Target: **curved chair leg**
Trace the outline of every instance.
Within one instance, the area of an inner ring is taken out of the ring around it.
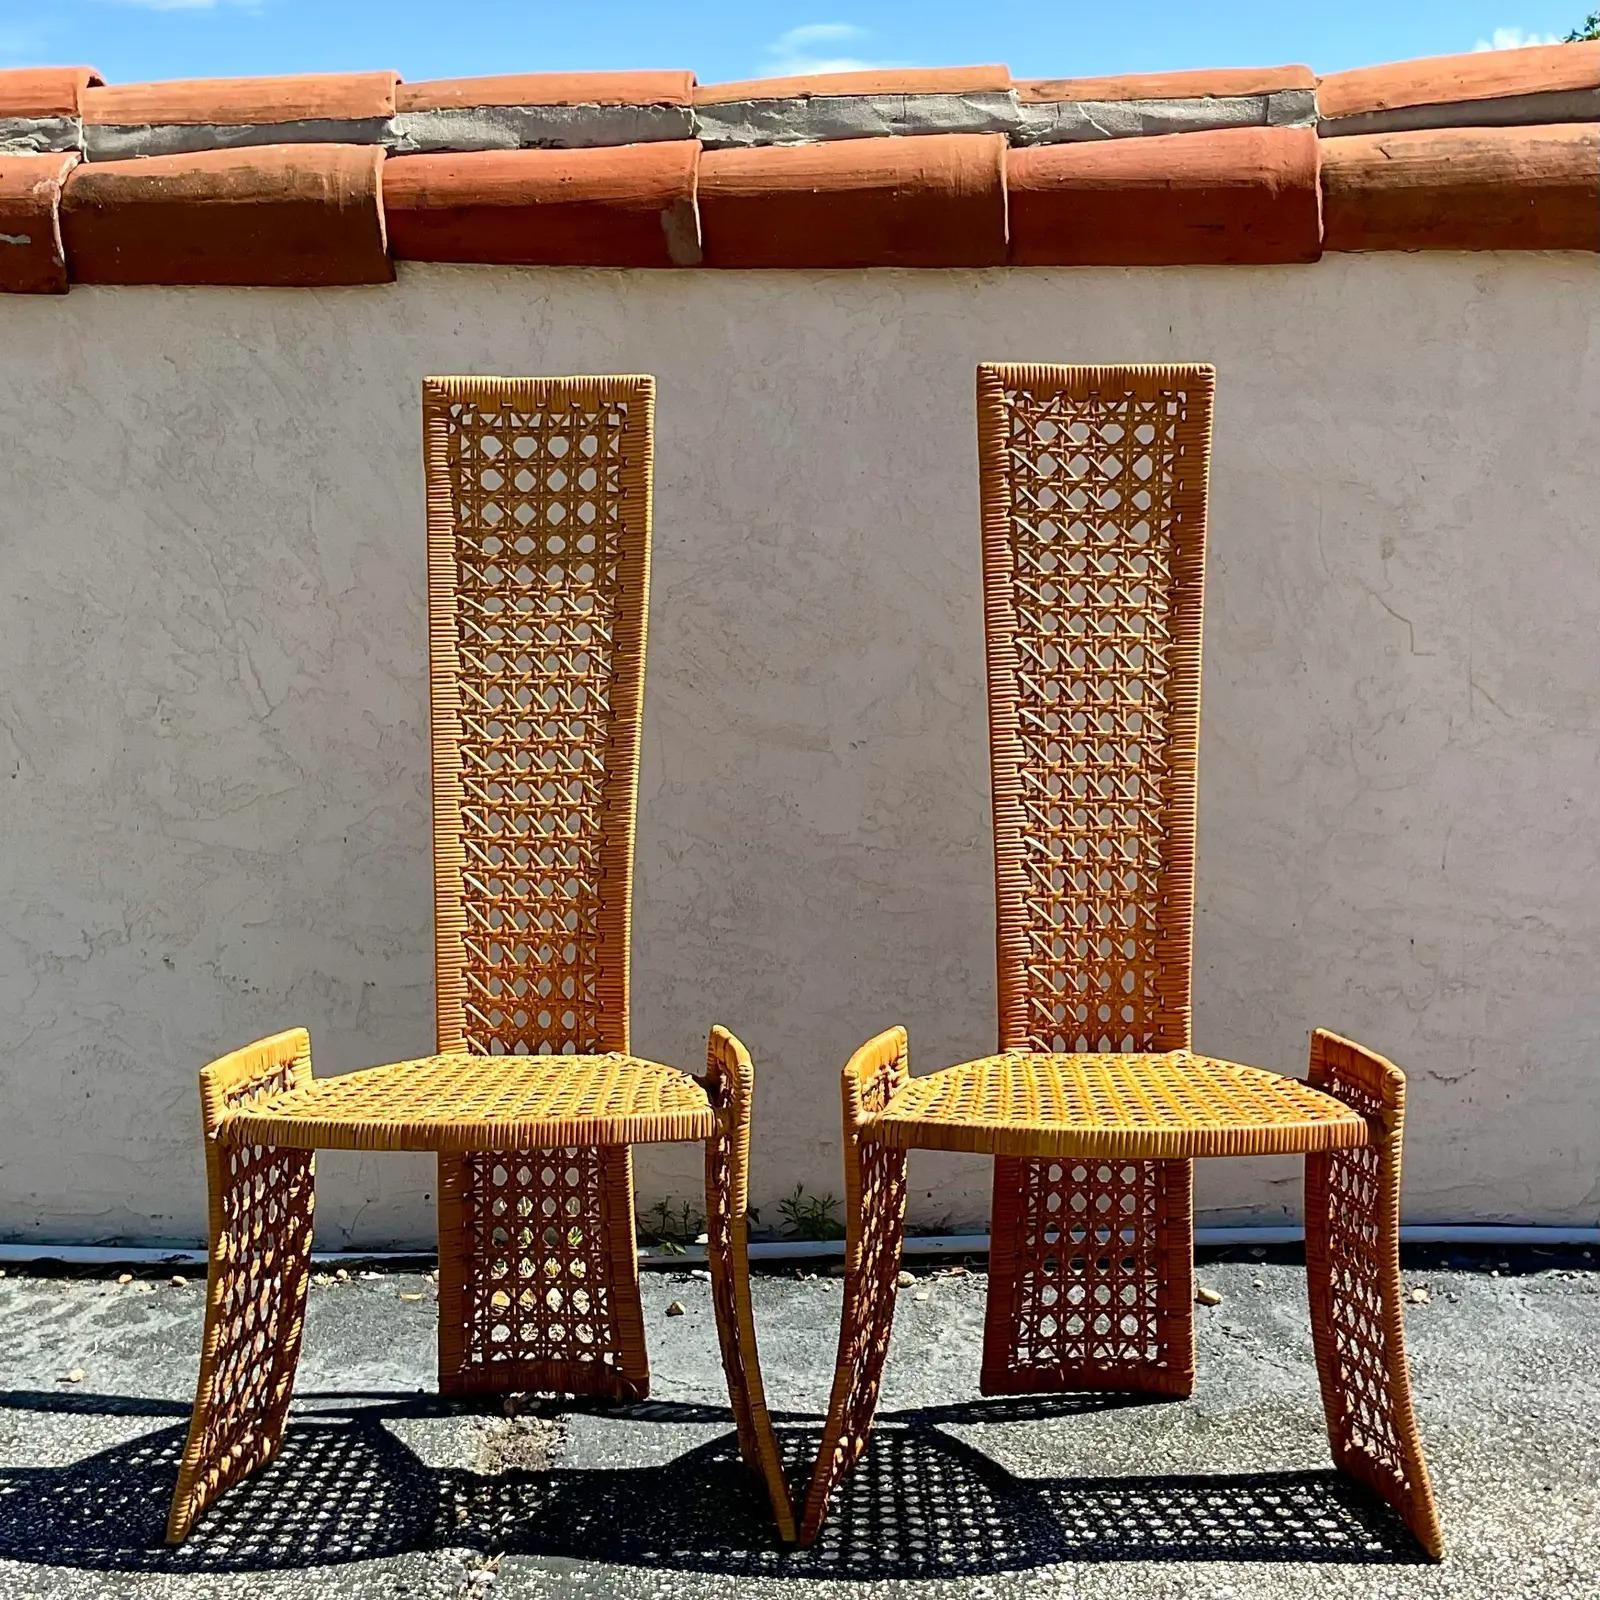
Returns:
[[[1402,1292],[1399,1261],[1399,1204],[1405,1089],[1404,1075],[1384,1058],[1320,1029],[1312,1035],[1310,1083],[1363,1113],[1374,1127],[1374,1144],[1308,1157],[1306,1173],[1306,1251],[1313,1338],[1334,1464],[1392,1504],[1431,1558],[1441,1555],[1442,1534],[1415,1420],[1404,1343]]]
[[[870,1137],[870,1123],[906,1079],[909,1066],[906,1030],[897,1026],[859,1048],[843,1071],[846,1202],[846,1279],[835,1375],[822,1440],[811,1478],[800,1531],[800,1543],[807,1546],[816,1539],[834,1491],[846,1479],[867,1447],[892,1329],[901,1258],[906,1192],[907,1153],[879,1144]]]
[[[631,1151],[626,1145],[439,1157],[439,1381],[441,1393],[454,1396],[536,1392],[637,1401],[648,1396],[649,1372],[639,1287]]]
[[[283,1436],[301,1342],[312,1236],[314,1160],[312,1152],[230,1143],[222,1126],[228,1112],[262,1097],[295,1087],[311,1076],[309,1037],[299,1028],[268,1038],[209,1064],[200,1077],[209,1201],[210,1252],[202,1358],[189,1434],[169,1514],[167,1543],[181,1544],[202,1512],[226,1489],[271,1460]]]
[[[709,1037],[706,1084],[716,1116],[716,1128],[706,1147],[706,1206],[709,1267],[721,1355],[743,1460],[762,1477],[781,1538],[792,1544],[796,1536],[794,1512],[764,1394],[750,1292],[748,1249],[748,1166],[754,1074],[750,1058],[743,1045],[726,1030],[716,1026]]]
[[[986,1395],[1109,1389],[1187,1397],[1194,1385],[1192,1162],[1187,1160],[1104,1161],[1001,1158],[995,1159],[988,1294],[980,1388]]]

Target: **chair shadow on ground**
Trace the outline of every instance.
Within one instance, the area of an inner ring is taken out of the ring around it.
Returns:
[[[941,1424],[1021,1420],[1139,1402],[1112,1396],[990,1401],[885,1415],[867,1457],[840,1495],[815,1547],[788,1551],[777,1545],[761,1488],[740,1463],[731,1431],[662,1465],[631,1469],[512,1469],[493,1475],[427,1465],[390,1430],[397,1419],[465,1416],[470,1408],[418,1396],[306,1396],[275,1462],[222,1498],[176,1551],[162,1545],[166,1510],[185,1436],[182,1407],[122,1397],[15,1391],[0,1394],[0,1408],[166,1421],[165,1425],[67,1465],[0,1469],[0,1560],[101,1571],[236,1573],[345,1563],[447,1548],[739,1575],[856,1579],[964,1577],[1030,1569],[1058,1562],[1195,1561],[1414,1563],[1422,1557],[1391,1509],[1331,1470],[1223,1475],[1021,1478],[941,1428]],[[659,1423],[732,1424],[725,1410],[657,1402],[623,1409],[621,1415]],[[795,1478],[809,1467],[820,1431],[802,1419],[781,1426],[782,1444]]]

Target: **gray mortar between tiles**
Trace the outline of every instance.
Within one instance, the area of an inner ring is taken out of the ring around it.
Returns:
[[[746,1505],[735,1544],[755,1552],[732,1571],[716,1554],[729,1540],[714,1517],[686,1502],[658,1561],[606,1559],[577,1543],[556,1553],[505,1554],[490,1584],[475,1576],[497,1552],[485,1541],[401,1549],[360,1560],[245,1571],[207,1571],[207,1551],[238,1513],[266,1504],[276,1467],[234,1492],[175,1558],[150,1547],[162,1507],[143,1508],[102,1571],[61,1561],[78,1519],[95,1515],[94,1492],[41,1501],[36,1486],[150,1435],[177,1436],[190,1396],[203,1302],[199,1282],[172,1289],[161,1275],[121,1287],[101,1277],[0,1280],[0,1596],[101,1596],[545,1596],[942,1596],[1293,1597],[1324,1589],[1342,1596],[1592,1596],[1600,1593],[1600,1442],[1592,1421],[1600,1402],[1600,1273],[1578,1257],[1550,1271],[1532,1256],[1507,1273],[1419,1267],[1406,1274],[1432,1297],[1407,1311],[1420,1419],[1435,1474],[1450,1548],[1443,1566],[1198,1559],[1064,1560],[1036,1565],[1012,1546],[1012,1570],[984,1572],[981,1554],[962,1577],[852,1577],[860,1562],[773,1553]],[[621,1411],[551,1409],[509,1418],[492,1406],[456,1407],[432,1401],[434,1314],[431,1284],[411,1273],[313,1285],[293,1429],[356,1430],[365,1394],[420,1395],[413,1414],[383,1417],[376,1425],[418,1468],[478,1485],[485,1471],[531,1480],[594,1473],[596,1483],[642,1481],[730,1433],[706,1281],[683,1273],[646,1274],[644,1294],[654,1373],[651,1404]],[[1202,1264],[1200,1280],[1224,1292],[1221,1306],[1199,1309],[1199,1385],[1191,1402],[1098,1410],[1049,1401],[1024,1420],[1004,1420],[1008,1402],[976,1403],[932,1427],[1017,1479],[1136,1479],[1153,1474],[1295,1474],[1327,1466],[1300,1272],[1294,1265],[1249,1261]],[[933,1273],[902,1291],[881,1416],[885,1437],[928,1423],[918,1409],[975,1400],[985,1279]],[[827,1395],[842,1287],[837,1278],[760,1275],[753,1286],[770,1402],[780,1418],[813,1422]],[[123,1416],[93,1411],[98,1394],[146,1403]],[[894,1520],[861,1532],[879,1554],[898,1537]]]

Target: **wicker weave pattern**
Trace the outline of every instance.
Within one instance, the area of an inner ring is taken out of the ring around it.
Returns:
[[[832,1494],[867,1448],[891,1335],[901,1255],[906,1197],[907,1156],[871,1138],[872,1125],[906,1079],[910,1064],[906,1030],[893,1027],[861,1047],[847,1063],[842,1078],[846,1190],[846,1285],[834,1380],[824,1432],[809,1487],[801,1527],[801,1543],[810,1544],[820,1530]]]
[[[906,1082],[875,1124],[874,1137],[904,1148],[939,1148],[1015,1155],[1120,1158],[1148,1155],[1211,1156],[1298,1152],[1366,1144],[1369,1136],[1366,1120],[1341,1102],[1303,1083],[1258,1069],[1181,1051],[1158,1055],[1062,1055],[1012,1052],[984,1058]]]
[[[441,1225],[465,1250],[471,1273],[440,1277],[440,1342],[452,1341],[441,1359],[441,1390],[462,1395],[525,1391],[637,1400],[648,1394],[649,1369],[638,1289],[631,1186],[619,1180],[604,1147],[578,1147],[480,1158],[469,1180],[441,1194]],[[627,1236],[627,1259],[621,1259],[616,1242]],[[463,1161],[445,1169],[462,1173]]]
[[[1162,1051],[1188,1047],[1201,597],[1213,373],[1209,368],[1083,368],[983,367],[979,381],[986,608],[989,644],[1001,957],[1002,1044],[1007,1048],[1064,1051]]]
[[[299,1351],[309,1271],[313,1201],[313,1156],[302,1151],[281,1151],[251,1143],[222,1143],[216,1136],[228,1115],[293,1087],[310,1072],[310,1038],[297,1028],[235,1053],[208,1066],[201,1079],[211,1239],[202,1363],[191,1427],[167,1525],[168,1542],[181,1542],[201,1512],[227,1488],[270,1460],[281,1444]]]
[[[1056,367],[983,365],[977,382],[999,940],[1000,1042],[1003,1050],[1160,1052],[1188,1048],[1204,542],[1213,376],[1208,367]],[[1010,1276],[1011,1267],[1040,1259],[1021,1233],[1060,1196],[1040,1162],[1003,1160],[996,1165],[985,1387],[999,1390],[1031,1365],[1029,1331],[1045,1326],[1047,1307]],[[1183,1278],[1189,1253],[1162,1261],[1157,1241],[1172,1236],[1162,1196],[1192,1192],[1187,1167],[1144,1175],[1137,1188],[1158,1201],[1145,1238],[1128,1241],[1165,1281]],[[1166,1320],[1172,1339],[1156,1371],[1192,1370],[1192,1311],[1185,1305]],[[1004,1357],[998,1318],[1005,1305],[1021,1316],[1012,1353]],[[1070,1374],[1066,1345],[1046,1368]],[[1061,1386],[1099,1384],[1099,1367]],[[1132,1385],[1149,1376],[1143,1367],[1126,1375]]]
[[[792,1542],[797,1534],[792,1501],[766,1409],[750,1292],[748,1261],[748,1164],[754,1075],[750,1057],[742,1045],[722,1028],[714,1028],[709,1039],[706,1084],[716,1115],[716,1127],[706,1146],[706,1177],[708,1261],[721,1353],[743,1460],[762,1477],[781,1539]]]
[[[1179,1397],[1191,1393],[1194,1381],[1191,1163],[1184,1161],[1037,1161],[1027,1182],[1016,1159],[1002,1156],[996,1163],[996,1189],[1005,1199],[995,1215],[980,1387],[984,1394],[1019,1394],[1084,1389],[1133,1391]]]
[[[653,450],[653,379],[624,378],[532,380],[432,379],[425,385],[439,1051],[560,1056],[629,1049],[629,921],[646,631]],[[586,1188],[540,1190],[535,1169],[499,1153],[441,1160],[441,1385],[449,1392],[527,1388],[553,1357],[547,1338],[525,1352],[506,1340],[489,1283],[525,1238],[513,1218],[572,1207],[604,1235],[613,1272],[609,1304],[628,1326],[614,1325],[603,1344],[630,1351],[625,1391],[638,1394],[646,1380],[633,1251],[631,1155],[623,1131],[599,1162],[570,1150]],[[592,1381],[591,1348],[572,1345],[577,1381]],[[466,1376],[462,1362],[494,1351],[494,1370]],[[532,1170],[533,1188],[514,1193],[516,1174]],[[524,1258],[511,1275],[524,1277],[538,1265]],[[472,1256],[487,1247],[494,1267]]]
[[[1414,1415],[1404,1344],[1402,1289],[1399,1260],[1399,1203],[1405,1096],[1404,1076],[1387,1059],[1320,1029],[1312,1036],[1310,1080],[1372,1122],[1376,1137],[1370,1147],[1314,1156],[1308,1160],[1306,1186],[1307,1260],[1314,1342],[1335,1463],[1396,1506],[1421,1544],[1436,1559],[1442,1551],[1442,1535]]]
[[[458,1054],[436,1056],[313,1081],[262,1101],[225,1124],[229,1140],[266,1140],[281,1146],[383,1150],[488,1151],[572,1146],[588,1140],[651,1142],[708,1138],[714,1116],[702,1085],[681,1071],[639,1058],[616,1053],[597,1057],[524,1056],[485,1058]]]

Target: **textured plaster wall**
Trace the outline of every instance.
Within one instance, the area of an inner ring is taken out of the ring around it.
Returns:
[[[733,1025],[758,1059],[756,1194],[768,1219],[793,1183],[838,1190],[837,1068],[863,1036],[902,1019],[922,1070],[992,1046],[995,1000],[972,391],[977,359],[1212,360],[1220,367],[1202,759],[1197,1043],[1299,1073],[1311,1024],[1341,1028],[1392,1054],[1411,1071],[1408,1218],[1593,1222],[1600,1204],[1597,1086],[1596,508],[1600,503],[1600,261],[1573,256],[1381,257],[1271,270],[642,275],[412,268],[379,291],[75,290],[66,300],[0,299],[0,1234],[20,1240],[194,1240],[204,1221],[194,1071],[210,1054],[295,1021],[309,1024],[324,1073],[428,1049],[432,1035],[419,383],[425,373],[648,371],[660,379],[657,532],[636,932],[636,1044],[697,1069],[710,1021]],[[424,1241],[431,1231],[431,1162],[325,1157],[318,1219],[324,1244]],[[1202,1167],[1208,1220],[1280,1219],[1298,1211],[1298,1170],[1287,1161]],[[981,1160],[921,1158],[918,1220],[972,1224],[987,1203]],[[644,1152],[643,1198],[697,1192],[697,1150]]]

